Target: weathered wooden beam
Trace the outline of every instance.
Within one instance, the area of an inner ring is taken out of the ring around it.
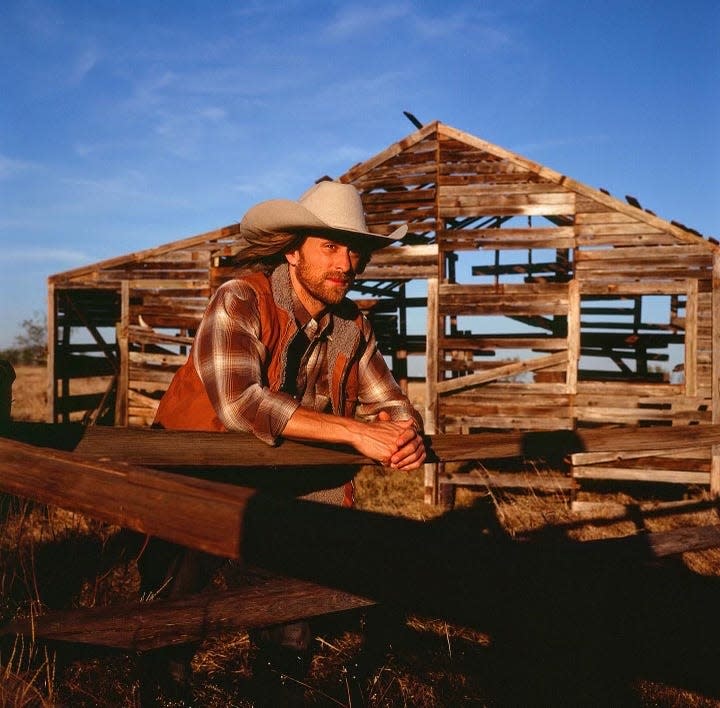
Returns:
[[[9,438],[40,446],[74,451],[88,458],[155,467],[183,468],[198,474],[206,467],[249,467],[266,466],[269,472],[275,467],[298,467],[373,463],[350,448],[303,443],[286,440],[276,447],[270,447],[250,434],[235,432],[207,432],[95,426],[84,429],[80,424],[59,425],[11,422],[4,433]],[[431,461],[459,461],[519,457],[534,459],[562,459],[574,453],[637,450],[671,451],[720,444],[720,423],[702,425],[662,427],[631,425],[627,426],[570,430],[537,430],[530,432],[439,433],[425,437]]]
[[[535,359],[501,366],[478,373],[474,373],[467,376],[446,380],[438,383],[436,389],[439,394],[443,394],[478,385],[499,379],[560,364],[567,361],[567,351],[563,351]]]
[[[619,481],[628,481],[658,483],[657,482],[686,485],[710,485],[709,472],[698,471],[676,470],[661,468],[612,467],[604,465],[592,465],[590,466],[574,466],[572,472],[574,479],[595,479]]]
[[[373,605],[371,600],[306,581],[254,572],[250,580],[252,584],[235,589],[197,594],[178,599],[147,602],[120,603],[110,606],[58,611],[35,617],[16,619],[0,628],[0,635],[27,634],[47,640],[85,643],[133,651],[145,651],[165,646],[195,642],[215,633],[249,629]]]
[[[90,517],[221,556],[238,557],[240,552],[242,520],[247,503],[255,492],[245,488],[162,472],[121,462],[99,461],[74,453],[47,448],[40,448],[0,437],[0,491],[85,514]]]
[[[469,487],[516,489],[531,489],[535,492],[542,491],[552,492],[565,491],[571,491],[577,489],[579,485],[572,478],[559,474],[500,473],[477,470],[472,473],[460,474],[455,473],[439,480],[441,485],[445,484]]]

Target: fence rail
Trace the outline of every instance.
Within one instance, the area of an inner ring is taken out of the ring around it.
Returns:
[[[210,465],[230,469],[262,462],[270,475],[274,467],[303,464],[311,458],[316,465],[368,462],[349,450],[289,443],[271,449],[248,435],[67,427],[13,424],[6,433],[15,437],[0,438],[0,491],[81,512],[91,517],[222,556],[239,559],[266,574],[262,583],[226,592],[165,601],[51,613],[34,619],[17,619],[0,630],[140,650],[197,639],[221,628],[246,628],[383,602],[408,610],[480,628],[492,620],[495,606],[507,605],[510,595],[546,576],[548,583],[571,582],[566,578],[594,576],[612,569],[632,568],[666,556],[720,545],[720,526],[708,525],[653,534],[642,532],[624,538],[578,543],[559,530],[551,537],[529,535],[516,539],[483,533],[483,513],[459,511],[425,522],[298,500],[276,498],[249,488],[202,479],[202,469]],[[628,445],[662,447],[680,439],[673,428],[659,440],[642,430],[617,429],[573,436],[548,434],[544,437],[512,434],[436,435],[427,440],[434,455],[441,460],[514,456],[531,451],[567,455],[580,444],[587,453]],[[707,445],[720,442],[720,426],[701,426],[694,430]],[[184,468],[183,474],[141,465],[142,461],[152,465]]]

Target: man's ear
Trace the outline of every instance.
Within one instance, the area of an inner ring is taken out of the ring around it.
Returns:
[[[285,253],[285,258],[290,266],[296,266],[298,261],[298,250],[294,250]]]

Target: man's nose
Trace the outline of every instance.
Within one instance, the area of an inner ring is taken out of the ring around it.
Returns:
[[[350,249],[346,248],[341,248],[336,251],[335,258],[335,266],[344,272],[352,271],[353,267]]]

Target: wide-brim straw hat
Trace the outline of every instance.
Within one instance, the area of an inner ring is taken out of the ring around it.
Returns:
[[[388,235],[372,233],[367,226],[360,194],[352,185],[326,180],[315,184],[296,201],[285,199],[274,199],[261,202],[250,208],[239,225],[252,232],[285,232],[315,234],[343,240],[351,240],[372,250],[379,249],[403,238],[407,231],[407,225],[400,226]]]

